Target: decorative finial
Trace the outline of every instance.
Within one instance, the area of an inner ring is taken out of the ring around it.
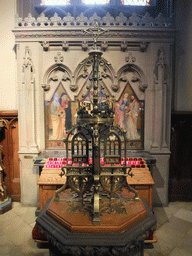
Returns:
[[[95,19],[92,27],[85,30],[83,31],[86,33],[90,35],[91,35],[92,38],[94,43],[94,47],[96,47],[98,38],[103,34],[107,32],[109,30],[104,29],[100,27],[98,21],[96,20]]]

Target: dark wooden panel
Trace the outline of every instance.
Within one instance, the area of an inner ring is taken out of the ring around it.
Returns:
[[[20,201],[20,178],[19,157],[18,153],[19,149],[18,128],[18,115],[17,111],[0,111],[0,117],[3,121],[4,125],[0,132],[0,145],[4,146],[3,147],[2,150],[3,162],[5,167],[4,172],[5,174],[4,181],[7,188],[7,192],[9,196],[10,197],[15,201]]]
[[[173,112],[172,115],[171,128],[172,126],[171,135],[171,155],[170,160],[169,181],[169,201],[192,201],[192,112]]]

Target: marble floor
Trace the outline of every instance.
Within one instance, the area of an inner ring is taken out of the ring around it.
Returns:
[[[158,225],[155,233],[159,241],[145,249],[144,256],[188,256],[192,255],[192,202],[172,202],[166,207],[154,207],[154,213],[156,217]],[[17,202],[13,202],[12,209],[4,214],[0,215],[0,256],[6,256],[10,255],[17,256],[29,255],[44,256],[49,256],[49,250],[40,244],[37,246],[36,242],[32,238],[32,230],[35,224],[36,215],[35,215],[36,207],[24,206]]]

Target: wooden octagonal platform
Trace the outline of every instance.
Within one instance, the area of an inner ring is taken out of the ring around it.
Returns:
[[[55,201],[52,199],[46,211],[47,214],[57,221],[63,226],[72,232],[89,233],[120,233],[132,226],[139,221],[145,218],[147,214],[147,212],[142,201],[127,201],[129,194],[124,190],[118,206],[116,202],[109,204],[105,202],[100,204],[100,221],[99,225],[92,224],[92,216],[89,214],[78,210],[77,204],[76,206],[77,210],[75,211],[69,202],[65,202],[72,196],[70,190],[66,190],[65,192],[60,194],[60,199],[63,201]],[[104,210],[107,208],[111,210],[110,214]],[[121,209],[117,212],[115,209],[117,207],[122,208],[122,212]],[[103,214],[102,209],[104,209]]]

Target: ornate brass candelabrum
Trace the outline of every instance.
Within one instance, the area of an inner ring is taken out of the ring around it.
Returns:
[[[138,200],[138,195],[137,191],[130,187],[127,181],[126,176],[131,175],[131,167],[126,165],[127,153],[127,143],[126,132],[118,125],[114,125],[114,101],[105,91],[101,79],[99,71],[99,62],[102,61],[102,53],[97,47],[97,37],[105,31],[97,28],[85,32],[92,34],[94,41],[94,46],[89,55],[92,66],[92,75],[91,80],[86,92],[78,102],[77,121],[68,133],[65,140],[67,164],[63,166],[61,175],[66,175],[67,179],[65,184],[61,188],[56,191],[54,201],[62,201],[60,194],[67,188],[71,188],[73,192],[72,198],[67,199],[71,207],[71,211],[80,211],[84,213],[88,213],[92,218],[94,224],[100,224],[100,215],[105,212],[112,212],[123,213],[127,210],[123,206],[122,200]],[[123,188],[128,188],[130,196],[126,199],[121,196],[121,192]]]

